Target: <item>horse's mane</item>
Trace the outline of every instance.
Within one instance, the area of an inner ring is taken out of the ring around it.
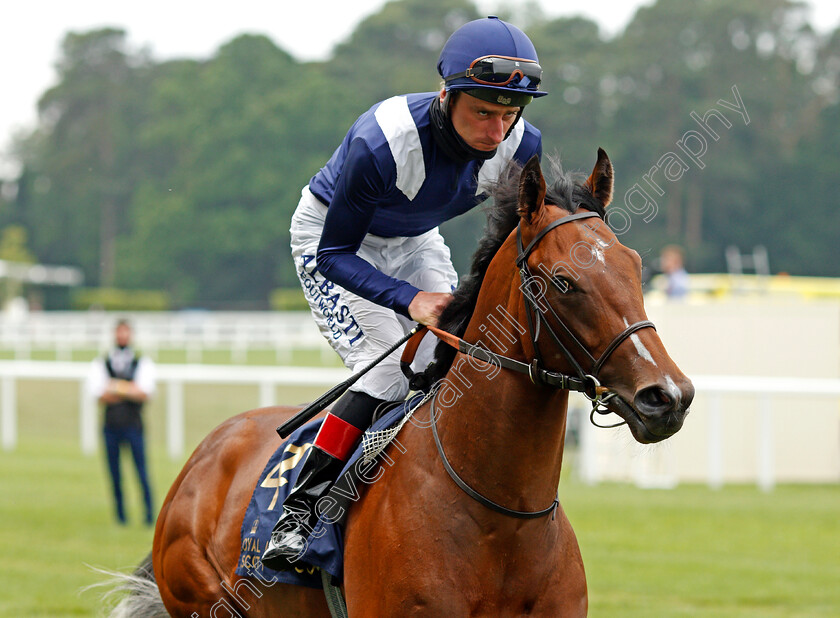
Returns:
[[[483,235],[473,256],[469,274],[463,278],[454,293],[454,297],[440,317],[438,327],[459,337],[463,335],[472,316],[483,280],[489,264],[503,243],[516,227],[520,219],[518,208],[520,178],[523,166],[513,160],[488,191],[493,202],[485,208],[486,222]],[[547,181],[546,203],[555,205],[573,214],[581,207],[596,212],[603,218],[605,214],[604,207],[593,195],[582,186],[586,177],[579,173],[564,172],[557,157],[550,157],[549,161],[550,175],[556,179],[550,185]],[[455,349],[440,341],[435,350],[434,363],[427,369],[426,374],[430,384],[445,376],[455,358]]]

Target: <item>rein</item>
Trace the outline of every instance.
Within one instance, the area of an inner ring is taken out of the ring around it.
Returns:
[[[656,327],[649,319],[629,325],[615,336],[597,359],[589,351],[572,332],[548,302],[548,310],[565,335],[592,364],[588,374],[548,322],[547,316],[541,309],[532,290],[533,277],[526,260],[539,242],[552,230],[569,222],[592,217],[600,217],[597,213],[587,211],[569,215],[554,221],[544,227],[525,248],[522,239],[522,225],[517,226],[517,246],[519,254],[516,261],[520,274],[529,333],[535,356],[531,362],[527,363],[498,354],[432,326],[421,326],[407,343],[400,362],[403,373],[410,378],[414,375],[410,367],[426,329],[458,351],[479,360],[527,375],[535,385],[580,392],[593,404],[589,420],[599,428],[619,427],[627,421],[611,425],[598,425],[594,419],[595,413],[609,414],[607,403],[618,394],[599,383],[598,375],[609,358],[621,343],[639,330]],[[553,512],[560,503],[557,499],[547,508],[536,511],[518,511],[501,506],[477,492],[458,476],[447,459],[437,429],[435,415],[435,395],[431,401],[430,416],[435,443],[444,468],[458,487],[482,505],[507,516],[525,519],[538,518]],[[545,370],[538,343],[543,319],[546,330],[574,369],[576,376]]]
[[[547,370],[538,366],[536,359],[529,364],[495,353],[476,344],[472,344],[452,334],[435,327],[423,325],[407,344],[401,360],[401,368],[408,377],[412,376],[410,365],[415,355],[416,350],[425,334],[425,330],[432,332],[437,338],[464,354],[485,362],[510,370],[527,375],[535,385],[545,385],[564,390],[570,390],[582,393],[591,399],[601,397],[607,393],[608,389],[592,381],[561,373]]]
[[[437,429],[435,410],[436,392],[432,397],[430,407],[430,417],[433,436],[442,464],[453,481],[469,496],[487,508],[507,516],[522,519],[532,519],[541,517],[554,512],[560,503],[557,497],[550,506],[544,509],[536,511],[520,511],[507,508],[487,498],[468,485],[454,470],[446,457]]]

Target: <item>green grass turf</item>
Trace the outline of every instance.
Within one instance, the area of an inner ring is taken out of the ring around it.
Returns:
[[[756,616],[840,616],[840,486],[781,486],[766,495],[752,486],[729,486],[719,491],[691,485],[671,490],[642,490],[626,485],[585,486],[573,480],[574,452],[568,451],[560,497],[578,536],[588,576],[591,616]],[[139,491],[130,462],[125,461],[125,491],[132,522],[124,528],[114,523],[102,454],[86,458],[80,454],[78,420],[79,385],[70,381],[19,381],[17,391],[20,444],[14,452],[0,452],[0,616],[92,616],[97,604],[96,592],[78,593],[82,587],[102,580],[87,564],[108,569],[129,569],[143,558],[151,547],[152,532],[140,523]],[[153,489],[158,506],[191,449],[219,422],[258,403],[258,389],[249,386],[185,385],[186,447],[182,460],[170,462],[165,448],[165,386],[146,410]],[[277,402],[294,404],[312,400],[325,389],[277,388]]]
[[[110,569],[123,569],[137,564],[151,548],[153,530],[142,525],[139,487],[127,457],[123,458],[125,495],[130,521],[127,526],[119,526],[114,522],[104,462],[101,456],[83,457],[77,443],[53,440],[48,442],[23,441],[15,452],[0,452],[0,550],[3,574],[0,586],[0,616],[29,617],[96,616],[97,592],[80,593],[80,588],[102,580],[102,576],[90,569],[88,565]],[[163,448],[153,448],[149,464],[157,505],[182,464],[165,459]]]
[[[607,484],[591,488],[572,483],[561,485],[560,497],[576,531],[586,567],[592,616],[763,616],[840,616],[840,486],[784,485],[767,494],[751,486],[730,486],[716,492],[703,486],[681,486],[674,490],[641,490],[632,486]]]
[[[767,495],[750,486],[727,487],[717,492],[701,486],[681,486],[673,490],[642,490],[631,486],[611,484],[588,487],[564,477],[559,494],[578,536],[588,576],[591,616],[838,616],[840,607],[840,486],[781,486]],[[151,548],[152,530],[140,524],[139,489],[126,460],[125,487],[130,523],[123,528],[113,522],[102,456],[82,457],[76,441],[67,438],[36,441],[27,437],[14,452],[0,452],[0,616],[90,616],[96,614],[97,594],[79,590],[103,578],[86,565],[115,569],[131,569]],[[168,460],[162,443],[152,441],[150,463],[157,505],[183,463]]]
[[[123,453],[123,480],[127,509],[132,520],[125,528],[114,523],[106,470],[103,455],[85,456],[80,453],[78,408],[79,384],[72,381],[18,380],[17,390],[19,445],[13,452],[0,451],[0,617],[49,616],[93,616],[98,597],[94,591],[79,595],[80,588],[103,579],[86,565],[128,571],[150,551],[153,531],[142,525],[139,487],[128,452]],[[185,456],[174,462],[168,458],[165,437],[165,386],[144,410],[148,439],[149,465],[157,508],[189,454],[211,429],[230,416],[258,405],[258,388],[248,385],[192,385],[185,385]],[[277,387],[277,403],[294,404],[313,400],[326,389],[315,387]],[[280,440],[274,433],[265,439]]]

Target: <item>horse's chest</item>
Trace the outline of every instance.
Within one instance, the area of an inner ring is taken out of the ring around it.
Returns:
[[[462,577],[460,585],[452,585],[442,579],[433,579],[416,582],[414,587],[403,590],[382,590],[378,600],[381,604],[371,616],[395,615],[437,617],[441,616],[510,618],[525,616],[543,616],[552,618],[585,616],[587,604],[585,587],[581,590],[572,590],[562,587],[525,593],[513,589],[513,585],[500,589],[496,587],[466,585],[466,579]]]
[[[372,615],[429,616],[491,616],[495,617],[534,616],[585,616],[586,588],[582,565],[576,561],[567,564],[563,556],[568,554],[555,545],[528,548],[510,545],[512,539],[459,537],[451,531],[427,526],[407,531],[391,547],[379,547],[375,555],[368,554],[363,569],[374,567],[371,571],[346,575],[353,580],[357,576],[366,582],[378,582],[375,595],[378,606]],[[362,598],[371,599],[374,591],[370,590]]]
[[[435,478],[432,473],[417,466],[397,466],[388,471],[392,476],[389,483],[372,485],[366,498],[351,514],[346,537],[345,569],[348,603],[360,600],[367,604],[362,616],[585,616],[586,587],[582,564],[574,535],[561,508],[555,516],[527,521],[501,519],[467,497],[447,478]],[[430,459],[414,458],[413,463]]]

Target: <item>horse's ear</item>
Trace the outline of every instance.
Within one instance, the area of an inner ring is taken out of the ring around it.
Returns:
[[[584,188],[590,191],[594,197],[602,203],[605,207],[611,202],[613,195],[614,180],[613,167],[609,158],[606,153],[602,148],[598,148],[598,154],[597,161],[591,175],[584,184]]]
[[[543,204],[546,192],[546,184],[542,173],[538,156],[534,155],[526,164],[523,169],[520,177],[519,190],[518,211],[521,218],[527,222],[530,222],[533,216]]]

